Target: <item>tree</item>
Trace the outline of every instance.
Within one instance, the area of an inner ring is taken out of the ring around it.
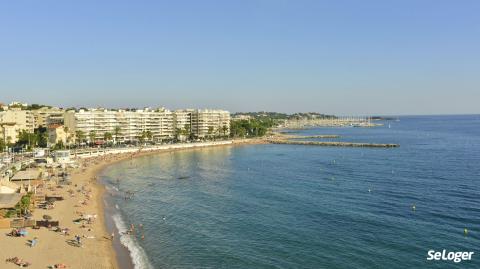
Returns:
[[[228,127],[225,125],[222,126],[223,136],[226,136],[226,132],[228,131]]]
[[[178,128],[176,128],[175,131],[175,139],[178,140],[179,140],[181,135],[182,135],[182,129]]]
[[[66,135],[66,144],[69,145],[71,141],[71,136],[69,132],[69,128],[65,126],[64,129],[63,129]]]
[[[85,138],[85,135],[83,131],[79,130],[78,130],[75,132],[76,142],[79,144],[83,142]]]
[[[191,128],[192,127],[188,124],[185,124],[184,129],[184,134],[185,136],[190,137],[192,133]]]
[[[116,126],[114,129],[115,140],[113,141],[118,142],[118,138],[121,133],[121,128],[120,126]]]
[[[21,198],[20,202],[15,206],[16,211],[20,214],[20,217],[22,214],[26,214],[26,213],[30,206],[31,197],[31,193],[29,193]]]
[[[35,131],[34,132],[36,136],[36,144],[40,147],[47,147],[48,143],[48,137],[47,128],[43,127],[42,127],[35,129]]]
[[[106,141],[108,141],[112,140],[113,137],[111,133],[109,132],[105,132],[104,135],[104,140]]]
[[[210,139],[214,131],[214,127],[213,126],[209,126],[208,129],[207,134],[209,135],[207,135]]]
[[[140,143],[142,143],[142,145],[145,141],[145,137],[146,139],[147,135],[145,131],[142,131],[140,136],[139,139]]]
[[[21,130],[18,135],[18,139],[16,143],[16,145],[28,148],[29,149],[30,149],[35,145],[37,144],[38,138],[35,133],[30,133],[26,130]]]
[[[148,129],[145,133],[147,139],[152,140],[153,136],[152,132],[149,130]]]
[[[263,136],[267,133],[268,129],[276,125],[276,121],[269,118],[263,119],[238,120],[231,121],[230,126],[230,133],[231,137],[254,137]]]
[[[62,142],[64,141],[59,140],[61,141],[57,142],[53,148],[53,150],[57,150],[64,149],[65,147],[64,143]]]
[[[92,130],[92,131],[89,132],[89,137],[90,143],[94,143],[95,141],[96,136],[96,132]]]
[[[2,139],[0,139],[0,151],[3,152],[5,150],[6,146],[6,144],[4,140]]]

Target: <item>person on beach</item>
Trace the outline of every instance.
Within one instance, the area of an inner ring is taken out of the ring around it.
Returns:
[[[81,237],[79,235],[75,235],[75,238],[78,245],[81,246]]]
[[[30,245],[30,247],[34,247],[37,243],[38,242],[38,238],[36,237],[35,237],[31,240]]]

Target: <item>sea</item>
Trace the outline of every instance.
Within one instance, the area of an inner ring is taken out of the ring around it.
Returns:
[[[480,115],[456,115],[452,116],[405,116],[387,121],[379,121],[383,126],[371,128],[340,127],[334,128],[314,128],[303,130],[285,130],[294,134],[310,136],[328,134],[341,135],[336,139],[308,139],[400,144],[399,148],[361,148],[263,144],[255,145],[225,146],[163,153],[131,159],[109,166],[100,175],[107,188],[106,203],[122,246],[129,251],[135,268],[343,268],[480,268]],[[472,259],[459,262],[448,260],[427,260],[430,250],[452,252],[474,252]],[[132,224],[135,228],[133,233],[125,234]]]

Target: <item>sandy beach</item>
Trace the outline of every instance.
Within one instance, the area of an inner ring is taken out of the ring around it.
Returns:
[[[27,228],[28,234],[24,237],[13,237],[5,235],[11,231],[7,229],[0,229],[0,258],[1,268],[19,268],[19,266],[5,260],[10,258],[17,257],[30,263],[29,268],[48,268],[57,264],[63,264],[70,268],[128,268],[132,265],[119,265],[118,261],[125,261],[125,257],[117,259],[112,242],[112,230],[108,229],[105,223],[104,204],[103,199],[104,187],[98,180],[98,173],[111,164],[127,159],[176,150],[190,150],[194,147],[187,147],[179,149],[165,149],[143,152],[111,154],[100,156],[78,159],[79,168],[70,170],[72,184],[59,187],[53,186],[45,189],[45,195],[50,196],[61,196],[65,200],[54,202],[54,209],[41,209],[35,208],[32,219],[41,220],[44,215],[48,215],[59,222],[60,231],[53,231],[47,228],[33,229]],[[238,140],[229,145],[254,144],[265,143],[260,139],[253,140]],[[31,248],[30,243],[35,237],[38,243]],[[76,234],[80,239],[81,244],[77,244]],[[83,219],[77,222],[73,220]]]

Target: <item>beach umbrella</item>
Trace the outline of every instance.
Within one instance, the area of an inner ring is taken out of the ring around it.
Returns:
[[[43,219],[46,220],[50,220],[53,218],[49,215],[43,215]]]
[[[56,198],[51,197],[47,199],[47,202],[53,204],[56,200]]]

